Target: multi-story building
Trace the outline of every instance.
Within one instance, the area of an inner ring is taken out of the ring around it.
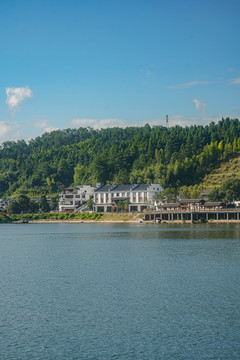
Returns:
[[[152,207],[155,194],[163,190],[163,188],[158,184],[137,184],[133,185],[110,185],[112,186],[102,185],[98,186],[94,191],[94,211],[99,212],[105,212],[118,211],[123,209],[123,207],[125,211],[138,211],[140,212],[148,208]]]
[[[59,211],[62,212],[74,212],[91,198],[93,197],[94,191],[94,187],[93,187],[89,185],[81,185],[70,188],[67,188],[63,189],[62,193],[59,194]]]

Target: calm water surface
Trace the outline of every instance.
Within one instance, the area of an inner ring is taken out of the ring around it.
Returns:
[[[39,359],[47,360],[98,359],[168,359],[174,360],[215,359],[240,359],[240,225],[234,225],[157,225],[60,224],[21,224],[19,225],[0,225],[0,359],[6,360]]]

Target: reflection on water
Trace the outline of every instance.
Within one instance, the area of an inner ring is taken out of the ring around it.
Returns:
[[[0,262],[1,266],[0,289],[0,312],[1,316],[0,335],[0,359],[185,359],[240,359],[239,327],[240,313],[239,301],[240,293],[240,226],[236,224],[179,225],[143,224],[21,224],[21,225],[0,225]]]

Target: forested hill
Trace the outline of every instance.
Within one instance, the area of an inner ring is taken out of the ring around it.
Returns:
[[[218,124],[212,123],[208,126],[174,127],[168,128],[160,126],[155,126],[151,128],[148,124],[143,127],[113,128],[98,130],[86,128],[59,130],[48,133],[34,139],[27,143],[23,140],[15,142],[4,142],[0,148],[0,197],[9,196],[16,196],[20,194],[28,194],[33,197],[42,194],[48,195],[56,193],[64,186],[81,184],[112,183],[116,184],[160,182],[164,187],[176,187],[198,184],[205,175],[209,173],[222,162],[239,155],[240,151],[240,123],[238,119],[227,119],[221,120]]]

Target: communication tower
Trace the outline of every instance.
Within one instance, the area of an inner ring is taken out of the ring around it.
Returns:
[[[168,119],[168,115],[166,115],[166,126],[167,128],[169,124]]]

